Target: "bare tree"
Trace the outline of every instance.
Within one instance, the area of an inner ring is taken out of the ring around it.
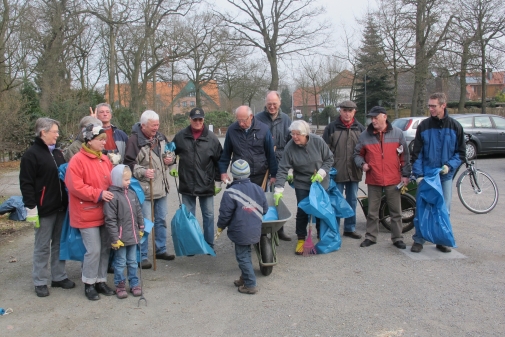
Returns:
[[[222,15],[227,25],[236,31],[245,45],[254,47],[263,51],[270,65],[271,75],[270,90],[277,90],[279,86],[279,74],[278,63],[285,55],[300,53],[310,53],[313,49],[322,45],[323,41],[318,38],[324,30],[325,26],[323,22],[317,19],[323,9],[315,6],[316,0],[272,0],[269,6],[264,4],[264,0],[227,0],[239,13],[235,16],[228,14]]]

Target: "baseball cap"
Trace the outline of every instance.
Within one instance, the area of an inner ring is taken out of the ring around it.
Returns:
[[[203,109],[196,107],[198,108],[193,108],[190,112],[189,116],[191,119],[200,118],[204,118],[204,113]]]

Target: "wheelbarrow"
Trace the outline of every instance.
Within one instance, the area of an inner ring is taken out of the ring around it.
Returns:
[[[282,199],[280,199],[277,209],[279,220],[263,221],[262,224],[262,234],[259,243],[254,245],[258,259],[261,273],[265,276],[270,275],[274,266],[278,263],[276,251],[276,248],[279,244],[279,240],[277,232],[292,216],[286,205],[284,203]],[[275,205],[275,204],[272,192],[266,192],[265,194],[269,207]]]

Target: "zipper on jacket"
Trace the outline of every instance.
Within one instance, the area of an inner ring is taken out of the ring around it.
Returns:
[[[59,185],[60,189],[59,187],[60,197],[60,204],[64,203],[63,202],[62,189],[61,183],[61,179],[58,178]],[[57,170],[58,172],[58,166],[54,158],[54,156],[52,152],[50,151],[53,161],[55,164]]]
[[[42,192],[40,200],[40,206],[42,206],[45,194],[46,188],[46,186],[43,186]]]

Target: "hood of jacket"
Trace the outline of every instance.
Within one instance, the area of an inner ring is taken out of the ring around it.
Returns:
[[[123,188],[123,176],[126,165],[120,164],[114,167],[111,172],[111,177],[112,185],[118,187]]]

